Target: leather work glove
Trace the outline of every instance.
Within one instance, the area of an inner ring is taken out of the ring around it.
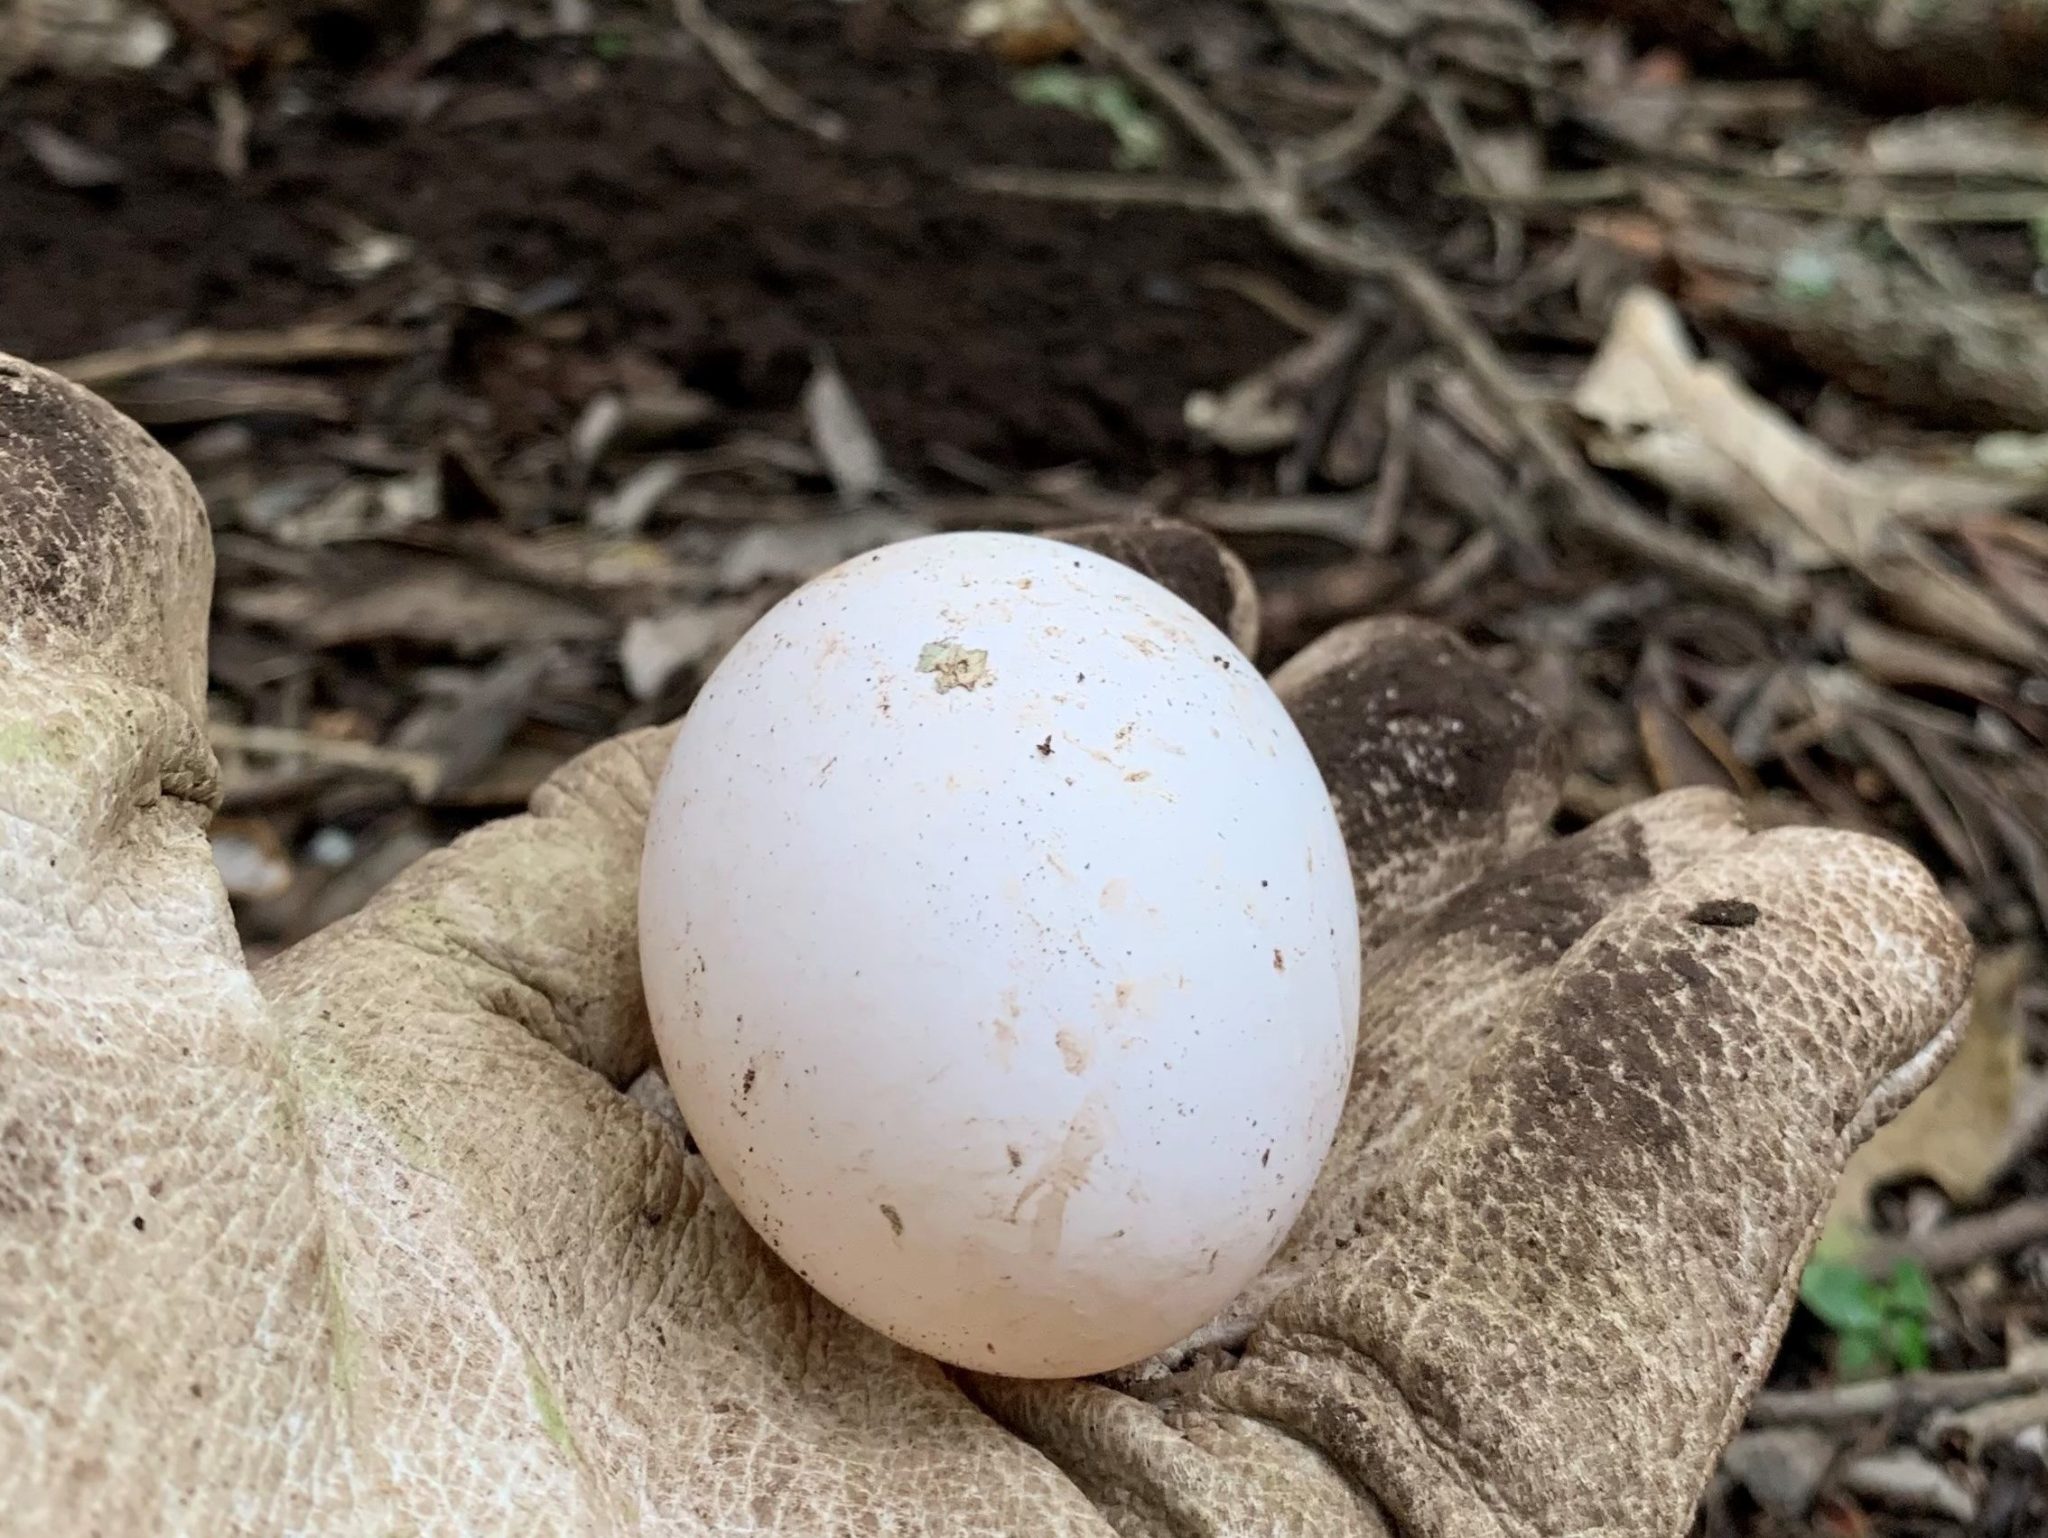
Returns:
[[[806,1289],[747,1228],[689,1148],[655,1063],[636,962],[635,879],[645,813],[670,734],[651,730],[603,744],[565,768],[516,816],[418,861],[361,911],[251,972],[205,837],[217,780],[204,729],[209,526],[189,479],[135,424],[56,376],[0,357],[0,1528],[11,1534],[1383,1535],[1676,1535],[1770,1361],[1826,1197],[1849,1151],[1932,1076],[1956,1038],[1971,946],[1926,873],[1889,844],[1820,828],[1752,832],[1723,794],[1669,793],[1560,841],[1547,832],[1563,765],[1532,707],[1450,635],[1407,619],[1362,620],[1321,639],[1274,677],[1328,778],[1352,857],[1366,940],[1364,1002],[1351,1095],[1337,1146],[1287,1250],[1232,1315],[1158,1360],[1094,1382],[1029,1382],[963,1374],[890,1344]],[[1182,525],[1076,535],[1166,580],[1249,643],[1255,601],[1236,561]]]

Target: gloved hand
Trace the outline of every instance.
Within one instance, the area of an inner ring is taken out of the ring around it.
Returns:
[[[668,736],[655,730],[601,745],[554,777],[530,810],[418,862],[360,913],[250,973],[204,836],[216,780],[203,729],[209,536],[195,492],[178,467],[106,404],[28,365],[0,360],[0,1527],[17,1534],[485,1533],[1675,1535],[1770,1359],[1825,1197],[1848,1151],[1931,1075],[1954,1040],[1970,945],[1925,873],[1885,843],[1811,828],[1751,833],[1733,800],[1697,791],[1658,797],[1562,842],[1545,833],[1562,766],[1532,709],[1452,637],[1408,620],[1368,620],[1325,637],[1275,678],[1326,773],[1351,850],[1367,940],[1365,996],[1353,1088],[1338,1147],[1286,1252],[1241,1307],[1188,1348],[1107,1381],[1032,1383],[959,1374],[885,1342],[804,1288],[744,1226],[687,1146],[653,1062],[635,961],[634,884],[643,817]],[[1253,618],[1241,570],[1197,535],[1171,528],[1094,538],[1243,629]]]

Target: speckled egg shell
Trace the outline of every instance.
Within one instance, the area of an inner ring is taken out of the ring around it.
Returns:
[[[1164,1347],[1217,1314],[1271,1256],[1298,1213],[1333,1136],[1349,1077],[1359,995],[1358,928],[1346,855],[1320,774],[1279,700],[1220,632],[1164,588],[1112,561],[1046,539],[976,533],[917,539],[857,558],[809,583],[764,616],[719,666],[684,721],[654,804],[641,878],[641,955],[661,1058],[688,1125],[725,1192],[777,1253],[825,1296],[897,1341],[961,1365],[1028,1377],[1101,1372]]]

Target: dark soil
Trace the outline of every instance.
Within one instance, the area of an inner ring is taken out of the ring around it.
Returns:
[[[829,10],[797,23],[765,4],[726,8],[755,33],[771,66],[850,120],[851,143],[835,151],[766,118],[702,60],[662,36],[630,44],[646,52],[610,62],[584,43],[480,39],[415,75],[294,77],[295,112],[258,111],[247,176],[230,182],[213,167],[214,126],[202,91],[141,81],[93,88],[52,81],[10,87],[0,109],[0,348],[43,361],[192,326],[257,327],[293,322],[365,302],[331,265],[351,221],[411,239],[431,267],[559,306],[581,329],[551,356],[492,370],[491,402],[509,436],[557,426],[589,395],[592,369],[639,353],[734,408],[786,407],[802,386],[817,346],[830,346],[899,469],[915,473],[938,444],[1017,470],[1082,460],[1126,484],[1186,461],[1191,452],[1177,406],[1190,389],[1221,384],[1268,361],[1289,335],[1270,315],[1200,276],[1216,266],[1255,268],[1315,297],[1329,286],[1291,267],[1250,226],[1164,211],[1113,214],[978,194],[957,185],[961,168],[1007,161],[1100,168],[1106,134],[1085,118],[1017,102],[996,64],[954,50],[884,13]],[[39,171],[15,130],[34,119],[119,158],[128,174],[113,190],[67,191]]]

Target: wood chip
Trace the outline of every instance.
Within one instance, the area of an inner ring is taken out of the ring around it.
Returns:
[[[88,146],[47,124],[32,120],[19,125],[19,138],[40,170],[59,186],[76,190],[87,190],[116,186],[125,179],[126,169],[118,159]]]

